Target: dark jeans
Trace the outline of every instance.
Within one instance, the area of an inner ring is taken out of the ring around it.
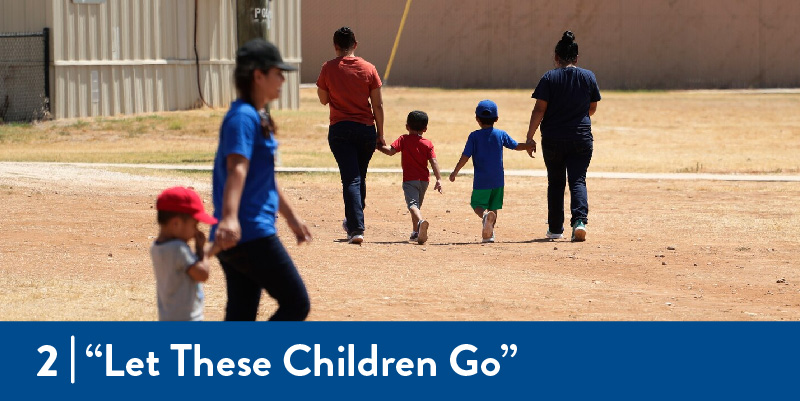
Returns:
[[[543,138],[542,143],[543,158],[546,166],[548,179],[548,220],[550,233],[563,233],[564,213],[564,195],[565,187],[568,181],[571,197],[570,205],[572,216],[570,222],[572,227],[579,219],[588,224],[588,201],[586,185],[586,175],[591,159],[593,151],[593,139],[589,138],[582,139],[566,140]]]
[[[377,134],[375,126],[369,126],[358,123],[345,121],[329,126],[328,142],[339,168],[343,191],[343,197],[348,231],[349,235],[363,234],[365,228],[364,221],[364,213],[366,194],[366,178],[368,166],[376,147]]]
[[[278,310],[268,319],[275,321],[303,321],[310,311],[310,303],[305,286],[293,262],[277,236],[273,235],[239,244],[235,247],[218,254],[226,279],[228,301],[227,299],[225,321],[255,321],[261,295],[263,289],[278,302]]]

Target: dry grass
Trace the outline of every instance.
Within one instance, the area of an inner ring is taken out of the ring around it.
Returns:
[[[686,91],[682,92],[605,92],[594,120],[595,152],[591,171],[751,173],[792,174],[800,173],[800,113],[800,93],[768,93],[740,91]],[[213,160],[219,125],[225,110],[196,110],[146,116],[53,121],[34,125],[0,125],[0,161],[47,161],[208,164]],[[517,140],[524,139],[533,102],[529,90],[458,90],[386,88],[384,92],[387,142],[404,133],[405,117],[410,110],[419,109],[428,112],[431,119],[427,135],[434,142],[442,169],[452,168],[460,155],[467,135],[477,127],[473,115],[474,106],[481,99],[490,98],[498,102],[501,118],[496,127],[506,130]],[[301,89],[301,110],[275,112],[280,125],[281,161],[286,166],[332,167],[336,165],[327,144],[328,109],[317,102],[314,89]],[[516,169],[544,169],[542,159],[530,160],[525,154],[508,152],[505,158],[506,167]],[[378,167],[399,167],[399,157],[389,158],[376,154],[372,165]]]

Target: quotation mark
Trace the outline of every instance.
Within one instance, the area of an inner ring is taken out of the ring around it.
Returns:
[[[94,351],[91,350],[92,344],[89,344],[86,350],[86,353],[87,357],[94,357],[92,356],[102,357],[102,353],[100,350],[101,344],[98,344]]]
[[[509,346],[505,344],[501,344],[501,349],[504,351],[502,357],[506,357],[507,354],[510,348],[512,350],[512,354],[509,356],[513,358],[516,354],[517,350],[517,348],[516,344],[512,344]]]

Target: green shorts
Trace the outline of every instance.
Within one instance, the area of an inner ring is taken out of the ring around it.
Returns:
[[[479,208],[491,210],[498,210],[502,209],[504,193],[504,186],[492,189],[483,189],[473,190],[470,203],[473,209]]]

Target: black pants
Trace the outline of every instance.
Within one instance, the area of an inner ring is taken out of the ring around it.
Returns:
[[[366,178],[368,166],[376,147],[377,133],[375,127],[353,122],[343,121],[330,126],[328,138],[329,146],[334,156],[339,168],[343,191],[343,197],[348,230],[349,235],[363,234],[365,229],[364,218],[364,212],[366,197]]]
[[[303,321],[310,311],[310,303],[305,286],[293,262],[277,236],[273,235],[239,244],[235,247],[218,254],[226,279],[228,301],[227,299],[225,321],[255,321],[263,288],[278,302],[279,307],[269,320],[278,321]]]
[[[577,220],[582,220],[584,224],[588,223],[588,214],[589,210],[586,183],[586,176],[593,152],[593,138],[588,138],[565,140],[542,138],[542,145],[543,158],[547,169],[548,185],[548,219],[550,232],[559,233],[563,232],[564,214],[564,194],[565,188],[568,182],[571,196],[570,206],[571,212],[570,226],[574,226]]]

